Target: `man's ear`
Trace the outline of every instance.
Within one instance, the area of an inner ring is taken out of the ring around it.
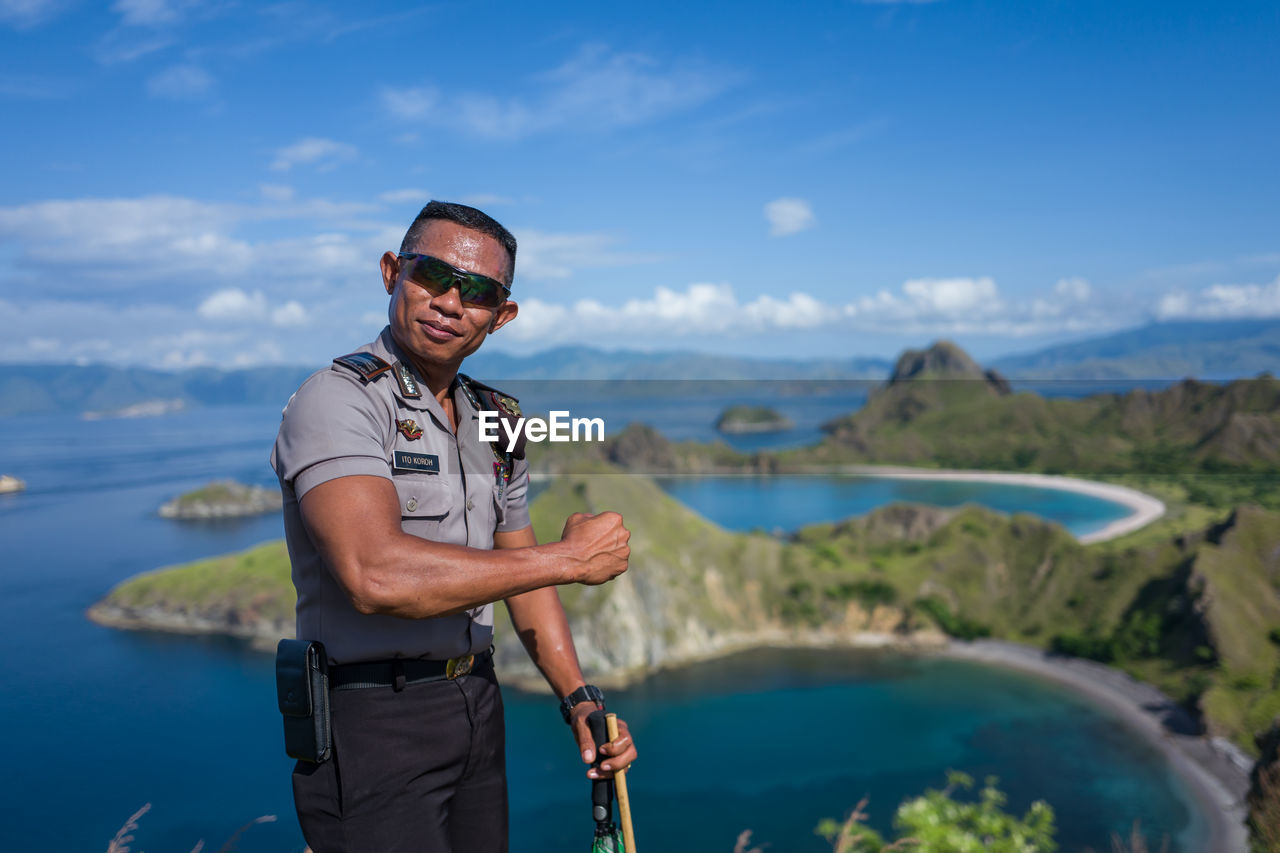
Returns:
[[[396,279],[399,273],[399,258],[397,254],[388,250],[381,257],[379,263],[385,289],[388,294],[391,294],[394,290]]]
[[[507,300],[495,311],[491,321],[488,333],[491,334],[505,325],[517,316],[518,312],[518,307],[517,303],[511,300]]]

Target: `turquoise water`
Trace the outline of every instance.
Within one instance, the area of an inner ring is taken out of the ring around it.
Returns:
[[[279,417],[274,406],[193,411],[149,420],[80,422],[59,418],[0,419],[0,469],[28,480],[29,492],[0,497],[0,616],[5,687],[0,693],[0,728],[7,736],[0,795],[9,815],[4,850],[103,850],[119,826],[146,801],[153,805],[135,833],[134,851],[187,851],[201,838],[214,851],[244,822],[268,813],[280,819],[248,830],[237,850],[300,851],[268,656],[231,640],[116,631],[90,624],[83,611],[119,581],[144,570],[250,546],[282,535],[279,515],[221,524],[183,524],[156,517],[160,502],[218,476],[271,484],[265,457]],[[946,768],[1001,776],[1016,808],[1043,795],[1059,810],[1064,850],[1107,849],[1108,835],[1140,817],[1144,827],[1179,838],[1175,851],[1195,851],[1201,826],[1162,758],[1114,720],[1056,688],[1013,674],[962,663],[865,654],[755,653],[659,675],[613,697],[636,731],[642,754],[631,783],[640,837],[647,850],[731,850],[738,831],[749,828],[776,850],[823,850],[810,829],[823,816],[838,816],[869,793],[873,823],[886,828],[896,802],[942,782]],[[540,853],[587,846],[591,830],[588,788],[552,700],[508,691],[513,850]]]
[[[660,485],[675,498],[726,529],[742,531],[757,529],[791,532],[807,524],[834,521],[865,513],[892,502],[911,502],[951,507],[973,502],[1005,513],[1027,512],[1059,523],[1078,536],[1094,532],[1131,513],[1125,506],[1087,495],[1043,488],[987,483],[848,477],[781,477],[688,478],[659,480]]]

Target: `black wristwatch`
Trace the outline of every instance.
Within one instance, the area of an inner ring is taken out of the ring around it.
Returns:
[[[601,690],[593,685],[587,684],[576,689],[562,700],[560,710],[566,724],[570,723],[573,708],[579,703],[590,701],[596,704],[600,708],[604,708],[604,696]]]

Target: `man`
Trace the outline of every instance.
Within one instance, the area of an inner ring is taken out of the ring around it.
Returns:
[[[502,701],[492,667],[492,601],[505,600],[515,631],[558,697],[585,763],[597,757],[585,718],[604,698],[584,681],[556,584],[604,584],[627,569],[629,533],[616,513],[570,516],[559,541],[538,546],[528,518],[528,464],[479,439],[480,410],[510,416],[514,400],[459,375],[459,366],[487,337],[517,317],[517,304],[509,299],[517,244],[506,228],[474,208],[432,201],[415,218],[398,253],[386,252],[380,262],[391,320],[377,340],[308,378],[287,405],[271,460],[283,490],[286,534],[297,593],[297,637],[324,643],[330,667],[333,757],[318,764],[299,762],[293,774],[295,803],[304,835],[313,851],[506,851],[507,813]],[[586,772],[593,779],[629,765],[637,753],[623,722],[617,739],[600,747],[601,765]]]

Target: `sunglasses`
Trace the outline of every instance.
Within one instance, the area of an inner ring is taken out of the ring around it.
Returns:
[[[456,285],[462,302],[486,308],[498,308],[511,294],[510,288],[495,279],[460,269],[436,257],[418,253],[402,252],[397,256],[402,260],[401,273],[411,281],[435,296],[440,296]]]

